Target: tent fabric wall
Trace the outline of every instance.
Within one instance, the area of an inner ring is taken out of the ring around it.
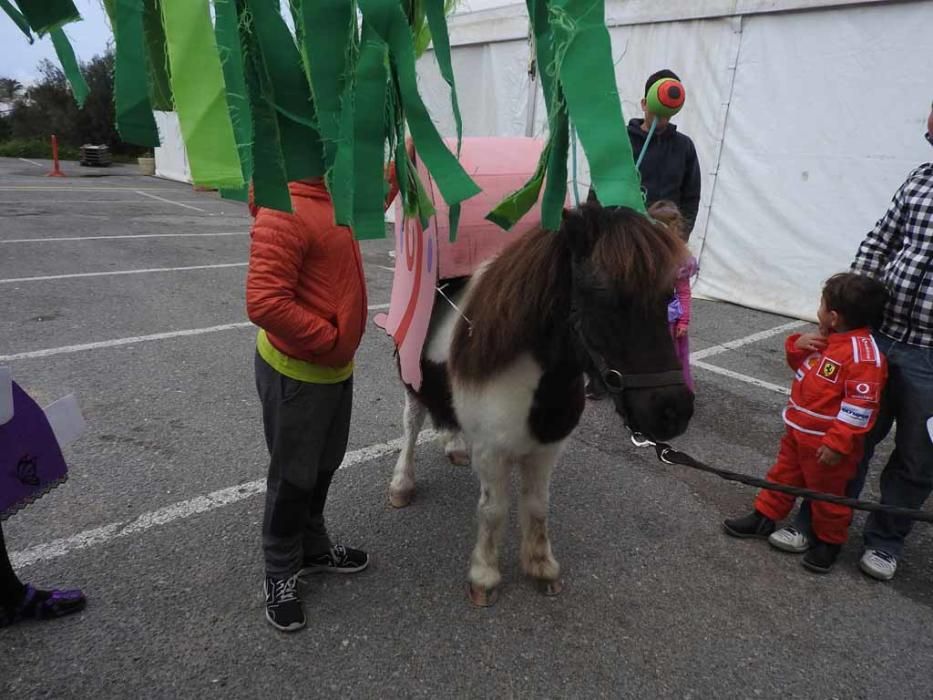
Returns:
[[[823,279],[847,268],[862,238],[886,209],[892,195],[910,170],[933,156],[922,136],[933,95],[933,74],[929,69],[933,3],[908,3],[745,18],[736,77],[713,205],[700,260],[702,270],[697,293],[783,314],[814,318]]]
[[[884,211],[893,193],[911,168],[933,156],[922,136],[933,90],[933,74],[929,70],[929,29],[933,24],[933,1],[848,3],[808,3],[746,0],[720,4],[723,11],[684,21],[652,21],[646,3],[614,3],[631,14],[633,23],[610,28],[625,117],[639,116],[645,77],[658,68],[671,67],[680,74],[688,90],[688,104],[675,121],[695,142],[704,176],[701,210],[690,244],[701,261],[696,294],[800,318],[814,318],[821,282],[832,273],[847,268],[859,241]],[[454,67],[467,134],[481,136],[542,135],[547,125],[539,86],[528,79],[529,45],[502,19],[521,10],[492,0],[485,6],[499,8],[451,22]],[[419,64],[420,87],[443,135],[454,134],[446,90],[429,51]],[[500,28],[489,27],[488,34],[513,36],[507,41],[478,44],[483,13]],[[580,188],[584,197],[589,179],[585,160],[578,148]]]
[[[156,111],[155,116],[156,124],[160,134],[161,146],[154,149],[154,153],[156,164],[156,176],[171,180],[192,183],[191,175],[177,114],[173,112],[164,112]]]

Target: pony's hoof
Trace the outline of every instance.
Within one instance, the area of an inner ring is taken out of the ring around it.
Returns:
[[[413,490],[405,490],[403,491],[389,490],[389,501],[391,506],[398,509],[406,507],[410,505],[414,492]]]
[[[490,607],[494,605],[498,598],[498,592],[497,588],[487,589],[471,583],[468,586],[468,596],[472,604],[477,607]]]
[[[539,582],[540,593],[548,597],[553,597],[558,595],[562,592],[563,588],[562,582],[559,580],[555,580],[547,581],[543,580]]]
[[[447,458],[452,465],[466,467],[471,465],[471,456],[469,452],[465,450],[455,450],[453,451],[447,452]]]

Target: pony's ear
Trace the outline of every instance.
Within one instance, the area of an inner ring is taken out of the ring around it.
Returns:
[[[588,257],[592,251],[594,240],[592,223],[588,203],[581,206],[563,210],[561,228],[561,233],[565,238],[567,245],[575,258],[579,259]]]

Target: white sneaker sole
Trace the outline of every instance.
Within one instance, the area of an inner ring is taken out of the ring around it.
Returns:
[[[808,541],[801,545],[795,544],[776,537],[774,536],[778,533],[773,533],[768,539],[769,544],[775,548],[789,553],[800,554],[807,552],[811,547],[810,542]]]
[[[860,559],[859,565],[861,570],[870,577],[880,581],[888,581],[893,579],[896,570],[889,572],[877,570],[866,564]]]

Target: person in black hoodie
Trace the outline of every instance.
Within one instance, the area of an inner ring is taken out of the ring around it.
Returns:
[[[667,68],[654,73],[647,79],[641,105],[645,115],[644,119],[632,119],[627,128],[636,163],[646,141],[652,121],[657,119],[657,127],[639,167],[642,186],[645,193],[647,207],[658,201],[670,201],[676,204],[685,222],[684,230],[687,240],[694,227],[699,208],[701,188],[701,175],[695,146],[689,136],[677,131],[676,125],[670,123],[670,118],[653,114],[648,108],[647,95],[652,85],[659,80],[669,78],[680,81],[679,77]],[[596,400],[604,398],[607,392],[597,384],[587,381],[586,394],[589,399]],[[591,187],[587,201],[598,201],[595,191]]]
[[[678,131],[676,125],[670,123],[670,118],[655,115],[649,110],[646,99],[650,87],[656,82],[664,78],[680,79],[673,71],[666,69],[652,73],[645,85],[645,96],[640,102],[645,115],[644,119],[632,119],[628,126],[628,132],[636,161],[644,145],[653,119],[658,119],[657,127],[639,168],[647,205],[662,200],[674,201],[686,221],[686,229],[688,237],[694,226],[699,208],[701,187],[701,175],[695,146],[688,136]],[[596,199],[596,193],[591,189],[589,195],[590,202]]]

